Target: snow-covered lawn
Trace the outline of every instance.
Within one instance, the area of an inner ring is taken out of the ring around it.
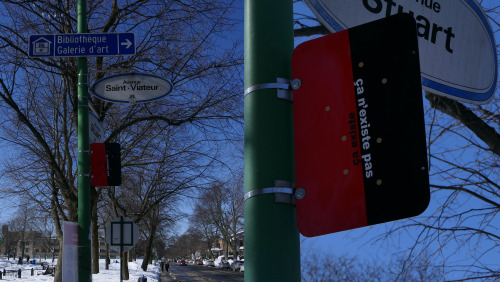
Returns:
[[[42,267],[38,259],[35,264],[27,264],[25,259],[23,265],[18,265],[16,260],[12,259],[8,260],[4,257],[0,257],[0,271],[6,270],[7,272],[5,278],[2,272],[2,281],[53,281],[53,276],[38,274],[43,272]],[[147,273],[141,269],[142,259],[134,262],[129,262],[129,281],[137,281],[142,274],[146,277],[148,282],[159,282],[161,271],[159,266],[149,265]],[[113,260],[110,265],[109,270],[105,270],[105,261],[100,259],[100,273],[92,275],[92,280],[95,282],[109,282],[120,281],[120,264]],[[17,272],[9,272],[9,270],[17,271],[19,268],[22,271],[21,278],[17,278],[18,276]],[[56,262],[52,263],[52,260],[43,260],[41,261],[47,263],[51,266],[56,264]],[[34,276],[31,276],[31,269],[33,268]]]

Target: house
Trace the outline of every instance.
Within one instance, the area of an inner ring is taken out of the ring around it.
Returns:
[[[60,251],[60,247],[59,242],[55,236],[45,237],[41,232],[33,231],[19,232],[10,232],[7,225],[2,225],[2,234],[5,239],[3,244],[0,247],[0,255],[7,255],[8,252],[10,257],[18,258],[22,256],[22,248],[24,248],[24,257],[28,256],[33,259],[39,260],[40,259],[53,259],[58,258]],[[106,243],[104,239],[99,239],[99,258],[102,259],[106,258]],[[119,253],[110,249],[110,259],[114,259],[119,258]]]
[[[37,56],[46,55],[50,55],[51,46],[52,42],[49,40],[43,37],[40,38],[32,42],[33,46],[33,55],[39,55]]]
[[[234,253],[232,246],[226,243],[223,239],[219,239],[216,243],[212,245],[211,251],[215,258],[219,256],[224,255],[226,248],[228,249],[228,253],[231,257]],[[238,256],[243,258],[244,254],[244,231],[239,231],[235,236],[238,248]]]
[[[30,256],[30,258],[43,258],[48,259],[57,258],[59,251],[59,243],[55,237],[44,237],[41,232],[33,231],[19,232],[21,231],[9,231],[8,226],[3,224],[2,229],[2,235],[4,239],[4,243],[0,247],[0,254],[18,258],[23,255],[22,251],[24,247],[24,256]]]

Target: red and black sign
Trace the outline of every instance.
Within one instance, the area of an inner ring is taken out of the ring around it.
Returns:
[[[418,215],[426,209],[430,199],[424,120],[417,37],[415,20],[410,15],[397,15],[303,43],[297,47],[292,56],[293,79],[300,79],[302,86],[293,92],[296,180],[296,189],[304,189],[306,195],[297,201],[297,221],[300,233],[310,237],[386,222]]]
[[[121,185],[121,165],[120,144],[116,143],[93,143],[90,145],[91,151],[91,186],[117,186]]]

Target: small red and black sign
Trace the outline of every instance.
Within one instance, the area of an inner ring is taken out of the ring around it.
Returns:
[[[297,201],[297,221],[300,233],[310,237],[416,216],[425,210],[430,200],[425,132],[416,24],[412,17],[405,14],[390,17],[306,42],[298,46],[292,56],[293,79],[300,79],[302,86],[293,92],[296,180],[296,189],[304,189],[305,196]]]
[[[91,186],[117,186],[121,185],[121,166],[120,143],[93,143],[90,145],[91,151]]]

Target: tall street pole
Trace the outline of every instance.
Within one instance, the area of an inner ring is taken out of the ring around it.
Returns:
[[[299,236],[296,224],[296,213],[294,204],[276,201],[276,197],[285,195],[291,198],[292,184],[284,185],[288,188],[277,188],[277,181],[293,183],[294,179],[293,130],[292,101],[277,98],[278,87],[277,78],[291,79],[291,55],[294,47],[293,38],[293,0],[245,0],[245,199],[245,281],[300,281],[300,247]],[[275,193],[283,191],[287,193]]]
[[[91,255],[90,232],[90,220],[91,216],[90,201],[90,158],[89,135],[88,110],[88,66],[86,57],[79,57],[78,60],[78,231],[78,268],[79,272],[78,276],[80,282],[87,281],[91,281]],[[86,0],[78,0],[77,15],[78,33],[87,33],[87,5]]]

